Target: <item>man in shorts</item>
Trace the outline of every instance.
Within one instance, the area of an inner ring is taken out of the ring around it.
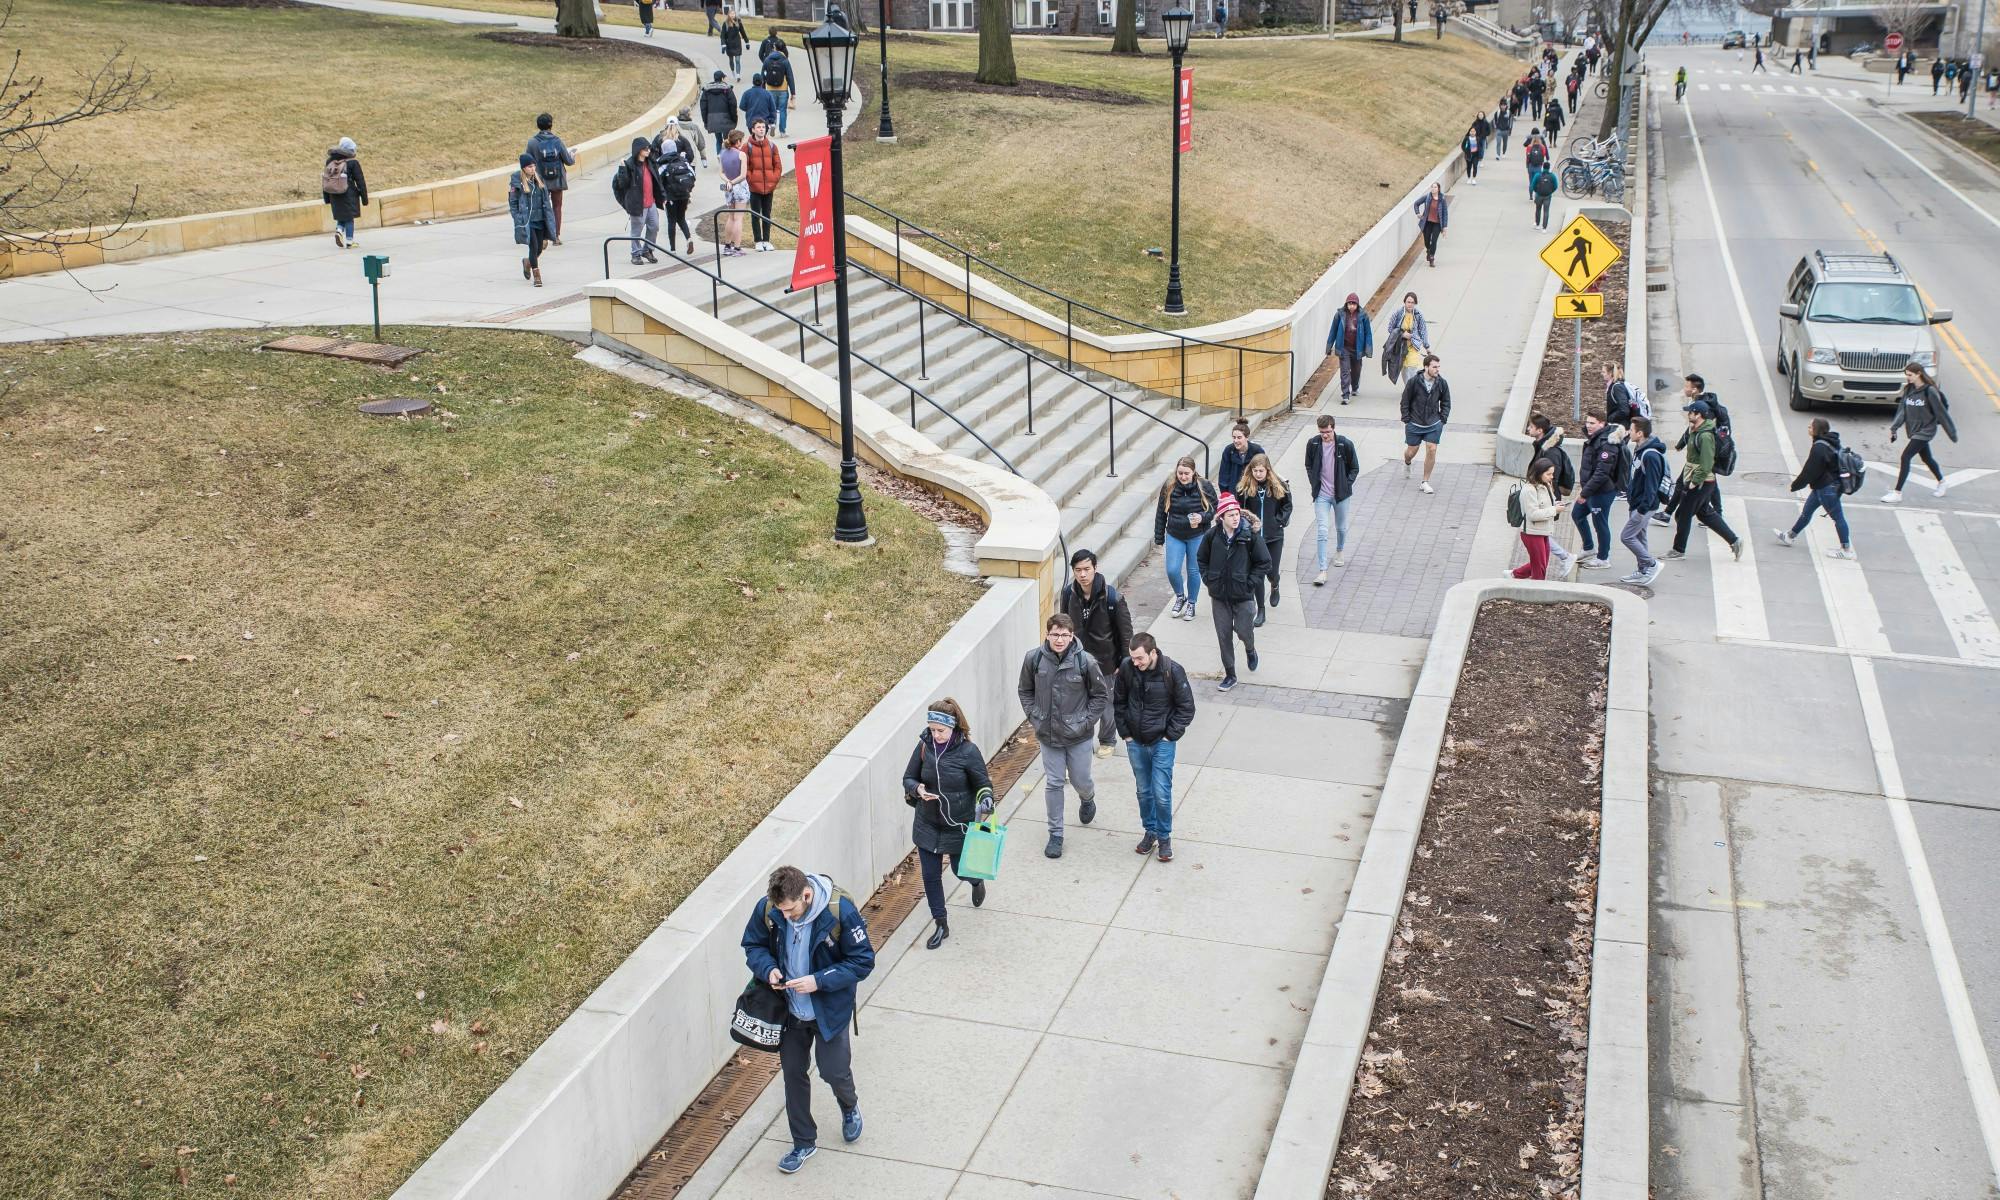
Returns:
[[[1421,490],[1425,494],[1435,493],[1430,481],[1434,466],[1437,449],[1449,417],[1451,402],[1448,382],[1441,377],[1441,361],[1435,353],[1424,355],[1422,372],[1407,378],[1402,392],[1400,410],[1404,427],[1406,447],[1403,457],[1406,479],[1412,474],[1412,464],[1419,446],[1425,448]]]

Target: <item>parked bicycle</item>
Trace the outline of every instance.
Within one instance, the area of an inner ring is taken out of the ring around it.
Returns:
[[[1588,160],[1576,157],[1567,157],[1559,163],[1556,171],[1564,195],[1573,200],[1599,193],[1613,203],[1622,202],[1625,184],[1623,162],[1610,159]]]
[[[1602,139],[1581,132],[1570,141],[1569,150],[1571,156],[1589,161],[1600,161],[1611,158],[1623,161],[1625,150],[1622,139],[1622,130],[1614,129],[1610,135]]]

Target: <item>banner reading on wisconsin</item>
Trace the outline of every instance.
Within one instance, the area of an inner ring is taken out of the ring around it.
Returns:
[[[824,136],[797,143],[794,164],[798,193],[799,229],[791,286],[794,290],[834,281],[833,229],[830,157],[830,138]]]

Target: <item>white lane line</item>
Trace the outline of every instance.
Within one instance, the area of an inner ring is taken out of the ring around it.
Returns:
[[[1764,92],[1768,94],[1775,94],[1777,90],[1776,86],[1771,84],[1765,84],[1763,88]]]
[[[1725,83],[1717,84],[1719,91],[1727,92],[1732,90],[1732,85]]]
[[[1873,655],[1893,651],[1861,562],[1854,559],[1842,560],[1829,557],[1828,552],[1839,544],[1831,519],[1817,514],[1807,531],[1807,547],[1839,646]],[[1866,556],[1868,548],[1865,544],[1856,547],[1858,554]]]
[[[1755,559],[1755,541],[1751,536],[1747,506],[1742,499],[1730,497],[1722,500],[1723,517],[1744,542],[1744,555],[1739,562],[1726,542],[1701,526],[1691,530],[1707,545],[1718,636],[1767,641],[1769,631]]]
[[[1977,1025],[1977,1021],[1919,833],[1905,793],[1873,661],[1863,656],[1849,657],[1861,700],[1864,718],[1884,792],[1885,803],[1902,853],[1955,1043],[1994,1176],[2000,1179],[2000,1088]]]
[[[2000,229],[2000,218],[1974,201],[1961,190],[1944,180],[1900,145],[1847,109],[1829,99],[1829,106],[1843,115],[1893,149],[1932,180],[1992,224],[1996,229]]]
[[[1798,89],[1791,85],[1785,85],[1783,90],[1786,94],[1793,95],[1798,94]]]
[[[1947,471],[1944,481],[1948,491],[1995,473],[1995,469],[1977,468],[1963,468]],[[1879,462],[1867,459],[1867,467],[1892,481],[1900,469],[1900,464],[1895,462]],[[1912,479],[1919,482],[1931,482],[1922,470],[1915,470]],[[1913,459],[1913,466],[1918,465]]]
[[[1915,897],[1963,1073],[1995,1179],[2000,1181],[2000,1090],[1976,1024],[1967,990],[1908,803],[1871,656],[1862,651],[1847,654],[1857,685],[1880,781]],[[1695,123],[1692,104],[1683,107],[1726,273],[1777,440],[1789,472],[1798,474],[1798,455],[1784,433],[1763,352],[1741,288],[1705,155]],[[1825,568],[1829,562],[1816,546],[1814,555],[1823,601],[1843,650],[1851,650],[1841,604],[1836,602]],[[1863,582],[1862,592],[1871,611],[1874,606]]]
[[[1704,91],[1710,90],[1710,85],[1706,83],[1696,84],[1697,90]],[[1726,89],[1727,85],[1721,85]]]
[[[1969,659],[2000,660],[2000,632],[1976,582],[1972,579],[1941,520],[1931,513],[1897,512],[1898,522],[1925,582],[1962,657]]]

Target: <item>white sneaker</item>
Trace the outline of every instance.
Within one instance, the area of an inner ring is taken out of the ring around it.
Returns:
[[[1324,586],[1327,579],[1327,572],[1321,569],[1317,574],[1313,582],[1315,586]]]
[[[1413,478],[1413,461],[1406,459],[1403,464],[1405,468],[1405,479]]]
[[[1580,566],[1580,557],[1572,555],[1565,561],[1561,576],[1565,579],[1575,579]]]
[[[1170,609],[1169,614],[1170,617],[1178,618],[1182,613],[1186,606],[1186,600],[1182,597],[1176,597]]]
[[[1345,563],[1344,554],[1337,552],[1332,563],[1336,567],[1344,567]]]
[[[340,248],[345,248],[346,244],[344,237],[341,231],[336,229],[333,233],[334,244]]]
[[[1434,494],[1434,489],[1427,479],[1420,484],[1420,491],[1425,494]]]
[[[1790,546],[1794,544],[1794,537],[1788,530],[1778,529],[1774,530],[1778,543],[1785,546]]]
[[[1934,497],[1942,498],[1946,495],[1948,488],[1945,482],[1939,481],[1933,489],[1932,493]]]
[[[1581,565],[1583,569],[1609,569],[1610,565],[1609,561],[1592,556],[1583,558]]]
[[[1856,556],[1850,548],[1842,547],[1834,547],[1827,551],[1828,557],[1836,559],[1853,560]]]
[[[1635,571],[1620,578],[1619,582],[1630,585],[1636,585],[1643,582],[1645,575],[1645,571]]]
[[[1902,498],[1902,493],[1898,490],[1892,490],[1887,492],[1880,497],[1880,502],[1890,504],[1899,503]]]

